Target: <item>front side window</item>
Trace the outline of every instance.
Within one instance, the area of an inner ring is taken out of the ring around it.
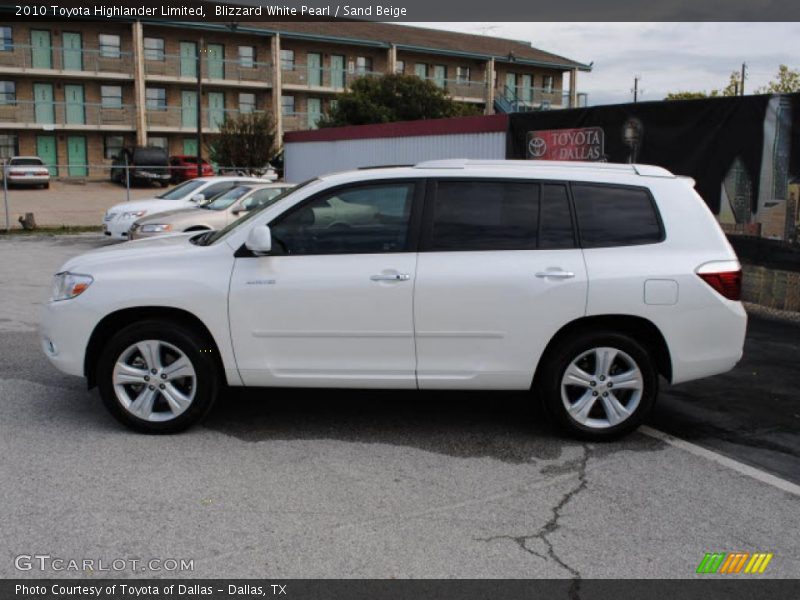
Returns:
[[[295,54],[293,50],[280,50],[281,69],[287,71],[293,71],[295,68]]]
[[[572,189],[581,241],[584,248],[592,248],[650,244],[662,241],[663,234],[655,206],[648,191],[641,188],[630,188],[607,185],[573,184]]]
[[[244,68],[252,68],[255,66],[256,56],[256,50],[254,46],[239,46],[238,51],[239,61],[239,65]]]
[[[98,40],[99,42],[99,48],[100,56],[106,58],[119,58],[121,55],[121,39],[119,35],[113,34],[99,34]]]
[[[153,110],[164,111],[167,109],[166,96],[166,88],[154,88],[148,87],[146,90],[146,109]]]
[[[101,106],[104,108],[122,108],[122,86],[115,86],[101,85]]]
[[[11,26],[0,26],[0,52],[9,52],[13,51],[14,47],[13,40],[13,32]]]
[[[144,58],[148,60],[161,61],[165,61],[165,42],[163,38],[145,37],[144,40]]]
[[[539,185],[535,183],[479,181],[438,181],[434,209],[434,218],[431,243],[431,250],[448,251],[532,250],[536,248],[539,213]]]
[[[271,227],[275,253],[291,255],[378,253],[406,251],[408,241],[409,220],[415,187],[413,183],[401,182],[393,182],[346,188],[322,194],[282,217]]]
[[[16,84],[12,81],[0,81],[0,105],[12,105],[16,104]]]
[[[107,159],[113,159],[120,154],[124,146],[124,136],[104,136],[104,157]]]

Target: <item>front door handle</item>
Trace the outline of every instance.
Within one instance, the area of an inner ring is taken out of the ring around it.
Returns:
[[[537,278],[570,279],[575,277],[575,273],[561,270],[547,270],[542,272],[538,272],[535,274]]]
[[[371,281],[407,281],[412,277],[408,274],[404,273],[396,273],[394,274],[384,274],[372,275],[370,278]]]

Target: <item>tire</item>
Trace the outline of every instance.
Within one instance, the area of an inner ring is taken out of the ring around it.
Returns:
[[[49,182],[45,184],[43,186],[44,189],[50,189],[50,184]]]
[[[564,340],[547,353],[539,370],[534,390],[541,399],[549,416],[561,429],[571,436],[590,441],[607,441],[620,438],[638,428],[653,406],[658,393],[658,374],[652,358],[646,348],[630,336],[610,331],[599,331],[576,334]],[[604,367],[609,358],[612,362]]]
[[[199,422],[210,410],[218,395],[220,387],[220,375],[213,351],[214,345],[202,335],[186,326],[158,320],[148,320],[132,324],[122,329],[110,339],[101,353],[97,367],[98,388],[104,405],[119,422],[136,431],[153,434],[163,434],[180,432]],[[170,367],[177,365],[179,355],[184,362],[177,373],[169,373]],[[158,360],[153,359],[154,354],[158,354]]]

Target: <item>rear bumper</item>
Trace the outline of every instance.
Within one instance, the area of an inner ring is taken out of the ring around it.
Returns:
[[[8,183],[15,185],[41,185],[46,184],[50,182],[50,176],[14,176],[8,175]]]
[[[747,315],[742,303],[725,300],[720,300],[721,305],[692,311],[683,318],[661,326],[662,331],[667,339],[672,360],[672,383],[681,383],[724,373],[733,369],[742,358],[747,326]]]

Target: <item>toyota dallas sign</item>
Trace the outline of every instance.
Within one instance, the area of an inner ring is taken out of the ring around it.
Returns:
[[[537,160],[580,161],[605,161],[604,144],[604,130],[599,127],[587,127],[585,128],[559,129],[535,131],[529,131],[527,135],[527,158]]]

